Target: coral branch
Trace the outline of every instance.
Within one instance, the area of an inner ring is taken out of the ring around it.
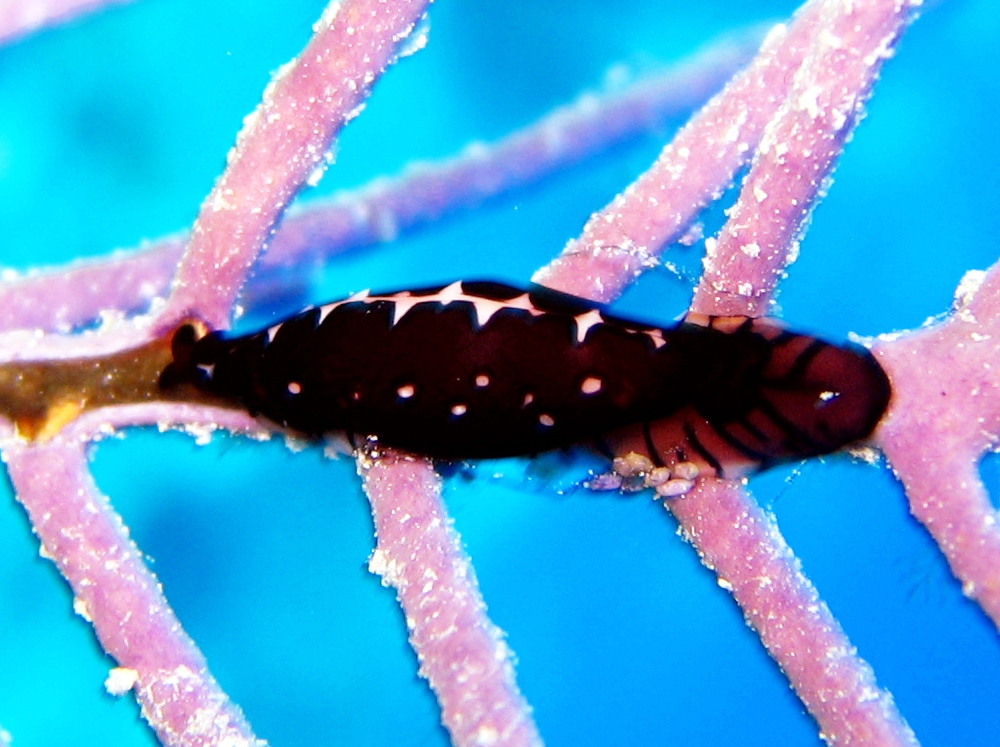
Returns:
[[[750,160],[767,122],[773,117],[784,97],[786,83],[798,68],[817,28],[822,11],[822,0],[812,0],[800,9],[790,26],[778,25],[766,39],[757,57],[696,115],[663,150],[655,164],[606,207],[589,218],[580,237],[569,242],[562,254],[533,277],[536,282],[567,292],[605,302],[612,300],[658,256],[662,249],[686,231],[699,212],[722,193],[740,167]]]
[[[460,155],[438,163],[412,164],[396,181],[379,181],[357,192],[335,197],[325,210],[292,216],[279,231],[267,261],[289,263],[301,261],[305,246],[322,257],[328,246],[350,246],[394,239],[399,231],[434,220],[455,209],[472,205],[513,188],[531,183],[556,170],[564,168],[635,135],[661,126],[667,119],[700,103],[750,57],[758,34],[750,30],[736,39],[725,39],[660,74],[640,79],[622,91],[602,94],[585,94],[573,103],[559,107],[540,120],[492,144],[472,144]],[[279,241],[284,245],[275,257]]]
[[[848,3],[827,1],[812,31],[809,53],[796,73],[792,88],[775,118],[768,125],[738,199],[717,241],[706,242],[705,269],[692,301],[691,311],[708,314],[760,316],[765,313],[777,281],[784,276],[784,269],[798,254],[798,243],[817,200],[825,194],[835,163],[863,110],[884,59],[889,58],[918,1],[900,2],[881,0],[860,0]]]
[[[947,321],[924,330],[879,341],[873,349],[892,380],[894,399],[889,412],[876,434],[876,441],[905,487],[912,513],[927,527],[945,555],[966,596],[977,601],[1000,628],[1000,533],[996,512],[979,477],[976,463],[984,452],[996,449],[1000,439],[1000,402],[996,363],[1000,358],[1000,265],[994,265],[984,277],[966,277],[972,282],[960,288],[959,306]]]
[[[408,166],[404,173],[288,211],[256,269],[260,277],[285,267],[299,270],[309,262],[319,263],[341,252],[395,238],[397,234],[533,182],[643,132],[661,127],[666,121],[701,103],[752,55],[758,35],[754,30],[715,43],[685,61],[658,74],[639,79],[620,91],[582,95],[578,101],[561,107],[532,124],[492,144],[471,146],[462,153],[441,161]],[[152,300],[165,294],[183,250],[186,237],[171,237],[139,250],[0,283],[0,330],[29,329],[64,332],[92,321],[110,308],[131,314],[147,310]],[[256,281],[250,278],[248,290],[252,290]]]
[[[265,744],[255,738],[238,708],[231,703],[209,672],[201,653],[181,628],[155,577],[149,572],[120,518],[97,490],[87,470],[86,441],[60,435],[48,443],[30,446],[7,434],[3,451],[8,472],[42,545],[42,553],[53,560],[74,591],[74,610],[93,624],[102,646],[120,665],[109,680],[109,688],[119,695],[134,687],[143,714],[166,746],[193,747],[224,744],[240,747]]]
[[[378,542],[368,568],[382,577],[383,584],[395,587],[410,631],[410,641],[420,661],[420,674],[427,679],[441,704],[442,720],[457,747],[488,745],[525,747],[542,744],[529,710],[514,681],[512,656],[501,631],[488,620],[474,572],[440,500],[441,481],[427,461],[390,451],[374,459],[359,456],[359,469],[373,512]]]
[[[265,91],[261,104],[248,118],[229,157],[227,168],[203,204],[192,230],[190,242],[178,270],[164,317],[166,325],[196,313],[213,328],[226,328],[238,293],[252,264],[264,247],[284,209],[306,182],[317,183],[329,159],[333,140],[345,124],[357,116],[375,81],[398,56],[404,43],[418,49],[424,42],[423,32],[410,39],[430,0],[398,0],[392,4],[375,0],[349,0],[343,4],[332,2],[314,28],[316,33],[299,57],[281,70]]]
[[[184,249],[186,238],[172,237],[159,241],[152,246],[95,260],[84,260],[65,267],[36,272],[0,284],[0,332],[29,329],[65,333],[97,319],[113,310],[121,314],[147,311],[152,300],[165,294]]]
[[[761,636],[761,641],[789,679],[796,692],[821,727],[821,735],[830,745],[917,745],[916,738],[899,713],[890,694],[878,688],[872,668],[861,659],[813,585],[802,573],[799,562],[781,535],[772,516],[765,513],[736,482],[713,479],[700,481],[693,492],[665,504],[679,521],[685,537],[695,546],[705,566],[717,573],[720,586],[730,590],[752,628]]]

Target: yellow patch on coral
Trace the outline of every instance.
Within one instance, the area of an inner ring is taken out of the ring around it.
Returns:
[[[46,412],[45,419],[36,425],[36,431],[33,439],[44,443],[54,437],[63,427],[77,418],[84,408],[86,402],[77,400],[65,400],[51,405]]]

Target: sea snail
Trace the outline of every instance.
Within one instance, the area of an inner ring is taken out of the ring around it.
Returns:
[[[871,353],[855,344],[835,345],[787,330],[769,318],[692,316],[672,327],[657,328],[609,315],[596,303],[536,286],[526,290],[494,282],[459,281],[446,286],[376,295],[367,292],[302,312],[260,332],[232,338],[214,331],[198,339],[193,326],[180,327],[173,340],[173,361],[160,375],[165,389],[187,381],[202,391],[231,400],[285,428],[311,438],[344,432],[349,438],[375,436],[380,443],[435,458],[454,460],[528,455],[577,444],[591,444],[611,457],[636,457],[658,467],[693,463],[701,474],[739,475],[780,461],[830,453],[870,435],[891,398],[889,380]]]

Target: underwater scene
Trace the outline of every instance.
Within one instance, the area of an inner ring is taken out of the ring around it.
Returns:
[[[422,678],[394,592],[367,570],[375,529],[353,460],[304,443],[131,428],[99,442],[91,451],[93,478],[123,517],[182,623],[259,736],[275,747],[449,745],[434,696]],[[548,747],[687,745],[821,745],[817,727],[736,606],[650,493],[625,494],[584,488],[590,464],[574,453],[448,466],[444,500],[471,560],[491,618],[517,656],[517,680]],[[0,51],[0,266],[11,274],[108,254],[187,229],[220,172],[237,133],[275,71],[301,51],[325,5],[319,0],[135,0],[8,42]],[[776,314],[794,328],[835,341],[915,328],[948,312],[965,272],[986,269],[1000,258],[1000,6],[986,0],[929,0],[887,64],[777,296]],[[589,91],[618,90],[731,34],[758,34],[791,16],[796,0],[623,0],[438,0],[430,7],[427,45],[390,69],[337,142],[335,162],[301,202],[356,188],[418,162],[453,156],[472,143],[494,141]],[[995,745],[1000,731],[1000,640],[989,618],[965,595],[928,532],[910,516],[904,493],[889,469],[839,454],[774,468],[749,478],[749,490],[769,510],[820,594],[925,747]],[[532,183],[408,230],[385,226],[384,240],[275,277],[246,302],[237,330],[257,329],[294,312],[363,290],[400,290],[476,278],[526,284],[596,212],[645,170],[693,110],[687,108],[630,138]],[[147,747],[158,743],[131,695],[112,697],[102,684],[115,662],[102,652],[89,625],[73,611],[73,595],[40,548],[6,480],[0,522],[0,722],[15,747]],[[666,326],[685,312],[700,271],[704,240],[674,246],[610,308],[618,314]],[[719,230],[736,189],[702,215],[706,237]],[[1000,458],[988,456],[981,470],[995,505],[1000,494]]]

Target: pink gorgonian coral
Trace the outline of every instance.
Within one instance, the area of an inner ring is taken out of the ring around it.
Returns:
[[[692,105],[742,56],[741,45],[716,47],[682,68],[581,102],[497,143],[289,215],[270,238],[286,206],[303,185],[316,183],[331,159],[340,126],[357,116],[383,67],[426,43],[423,2],[352,0],[326,8],[298,60],[278,70],[259,108],[247,118],[224,173],[204,203],[191,233],[133,255],[35,277],[10,278],[3,287],[4,460],[45,556],[53,560],[73,589],[73,605],[111,657],[105,688],[117,696],[133,690],[147,720],[165,744],[252,744],[258,741],[178,622],[200,642],[221,684],[266,738],[359,742],[437,739],[433,709],[410,682],[416,662],[379,655],[404,633],[384,594],[342,592],[337,613],[323,608],[321,586],[334,584],[322,556],[299,557],[308,537],[330,552],[346,535],[306,529],[342,524],[349,462],[322,463],[326,494],[289,511],[298,482],[293,461],[269,470],[258,462],[281,454],[281,445],[214,443],[208,457],[182,456],[190,467],[178,471],[172,460],[189,446],[159,434],[156,457],[128,456],[141,435],[103,445],[92,477],[87,465],[91,442],[135,424],[188,429],[205,441],[218,428],[264,437],[264,427],[238,411],[163,401],[155,384],[170,331],[187,317],[225,328],[249,269],[266,242],[271,244],[242,300],[252,309],[302,293],[311,267],[350,247],[385,240],[451,210],[524,184]],[[702,727],[738,702],[754,704],[742,717],[726,719],[741,742],[753,741],[754,721],[774,740],[757,680],[741,685],[740,673],[760,650],[703,633],[694,608],[728,620],[736,637],[744,634],[728,596],[703,594],[712,577],[702,571],[685,599],[670,568],[692,560],[689,548],[669,544],[670,521],[653,502],[573,491],[564,499],[518,492],[476,497],[474,512],[451,480],[448,499],[481,575],[483,596],[441,501],[442,483],[426,461],[405,454],[364,451],[358,463],[379,538],[367,567],[397,589],[420,669],[437,695],[443,722],[454,744],[534,744],[542,733],[554,741],[639,743],[671,733],[681,741],[717,743],[726,726]],[[536,280],[610,302],[669,245],[707,234],[705,267],[692,306],[698,312],[758,315],[770,311],[773,288],[797,254],[811,211],[916,7],[903,2],[814,0],[768,35],[756,59],[676,136],[653,167],[608,205]],[[902,627],[883,623],[871,599],[859,608],[876,624],[859,622],[842,596],[824,605],[767,512],[734,483],[703,479],[691,494],[666,504],[723,589],[729,590],[831,744],[914,744],[901,710],[921,737],[926,720],[853,632]],[[990,274],[965,278],[952,315],[940,325],[875,346],[897,390],[889,414],[875,436],[968,597],[996,620],[998,599],[996,515],[976,475],[976,461],[998,438],[994,379],[996,279]],[[342,617],[367,630],[345,651],[328,660],[316,639],[288,631],[314,615]],[[169,501],[132,520],[124,482],[147,491],[170,481],[189,514],[185,519]],[[702,212],[746,166],[750,168],[725,223]],[[436,266],[381,269],[396,284],[418,284],[458,265],[445,258]],[[191,582],[184,584],[183,561],[156,564],[180,615],[173,615],[141,553],[189,560]],[[278,648],[243,623],[262,615],[278,618],[290,643]],[[838,473],[841,485],[885,476],[837,458],[822,470]],[[327,691],[338,716],[311,714],[303,692]],[[251,590],[218,606],[189,598],[199,589],[213,596],[234,585]],[[782,497],[781,523],[790,496],[809,492],[814,469],[808,466]],[[286,692],[299,712],[270,714],[265,693]],[[478,274],[495,267],[488,246],[478,244],[467,267]],[[606,737],[593,730],[606,707],[623,702]],[[848,595],[862,594],[879,569],[869,562]],[[836,569],[860,562],[841,534]],[[521,658],[519,685],[536,710],[532,715],[513,680],[512,646]],[[631,610],[639,593],[660,598],[652,614]],[[699,684],[657,678],[697,666]],[[134,546],[102,490],[125,514],[140,545]],[[843,299],[854,279],[826,287],[824,295]],[[855,530],[864,531],[880,507],[865,505]],[[631,631],[655,632],[643,647],[626,645]],[[281,533],[292,540],[270,556],[262,547]],[[568,618],[587,619],[582,641],[569,632]],[[357,290],[349,271],[325,285]],[[973,704],[980,693],[947,699],[950,709]],[[124,450],[126,461],[111,469],[104,454]],[[793,726],[804,739],[817,728],[805,718]],[[218,477],[224,506],[206,499]],[[650,298],[634,295],[623,303],[649,309]],[[220,523],[231,533],[228,545],[208,526]],[[773,475],[756,480],[757,492],[773,490]],[[245,522],[256,510],[268,517],[258,529]],[[791,319],[796,301],[793,290],[781,298]],[[721,665],[696,652],[722,649]],[[213,576],[220,563],[242,578]],[[17,718],[0,715],[17,739]],[[158,459],[172,475],[155,477]]]

